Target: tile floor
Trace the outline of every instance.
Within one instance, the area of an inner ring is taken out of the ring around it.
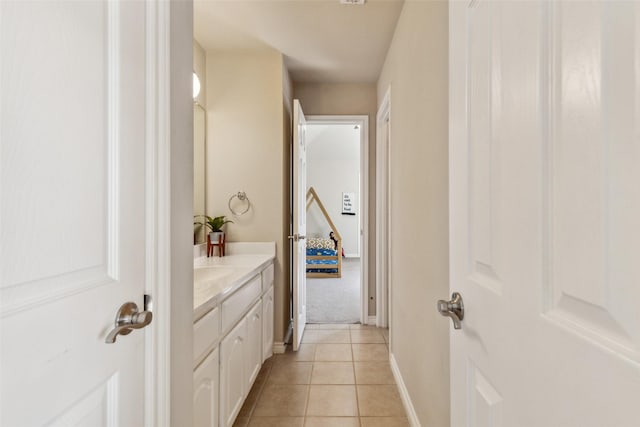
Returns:
[[[319,325],[310,323],[306,328],[300,350],[296,354],[289,348],[285,354],[275,355],[265,363],[234,425],[240,427],[403,427],[409,426],[388,361],[388,330],[369,326],[340,324]]]

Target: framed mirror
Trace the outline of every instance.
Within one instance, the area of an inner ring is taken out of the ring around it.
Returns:
[[[194,139],[193,143],[194,163],[194,203],[193,208],[194,216],[194,222],[203,222],[202,215],[206,214],[205,210],[206,202],[206,188],[205,184],[206,176],[206,128],[205,111],[199,104],[194,103],[194,109],[193,113],[194,123]],[[197,244],[205,243],[206,227],[194,224],[194,245]]]

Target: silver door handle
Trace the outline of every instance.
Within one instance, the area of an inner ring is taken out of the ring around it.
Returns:
[[[151,323],[153,316],[152,312],[148,311],[139,312],[138,307],[134,302],[127,302],[121,306],[117,313],[115,321],[115,327],[108,335],[105,340],[106,343],[115,343],[117,335],[126,335],[132,332],[133,329],[141,329]]]
[[[296,242],[300,240],[304,240],[306,237],[303,235],[293,234],[295,235],[290,235],[289,234],[288,239],[292,240]]]
[[[455,329],[461,329],[461,322],[464,318],[464,309],[463,300],[461,294],[457,292],[453,292],[451,301],[439,300],[437,303],[437,308],[441,315],[451,318]]]

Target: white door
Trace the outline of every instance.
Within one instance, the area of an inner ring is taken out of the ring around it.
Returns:
[[[586,426],[637,427],[640,390],[640,182],[640,2],[496,2],[483,0],[450,3],[450,168],[451,290],[461,292],[466,311],[461,330],[451,329],[451,414],[453,426]]]
[[[306,120],[299,100],[294,100],[293,113],[293,151],[292,155],[293,161],[293,198],[292,202],[293,212],[293,234],[290,238],[293,246],[293,258],[292,262],[293,278],[293,348],[296,352],[300,346],[306,322],[306,205]]]
[[[0,331],[2,344],[0,356],[0,424],[4,426],[115,426],[140,426],[144,424],[144,330],[118,337],[116,344],[105,344],[105,337],[113,328],[117,309],[128,300],[136,303],[142,310],[145,279],[144,229],[145,67],[145,4],[141,2],[48,2],[1,1],[0,6],[0,168]]]

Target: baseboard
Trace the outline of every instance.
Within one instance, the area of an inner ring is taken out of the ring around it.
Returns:
[[[409,423],[411,427],[422,427],[419,421],[410,397],[408,392],[396,361],[394,356],[391,352],[390,357],[390,363],[393,375],[395,379],[397,386],[399,390],[400,396],[407,414]]]
[[[367,324],[370,325],[376,325],[377,323],[377,318],[374,314],[374,316],[369,316],[367,320]]]
[[[284,354],[286,350],[286,343],[282,342],[274,342],[273,347],[273,353],[276,354]]]

